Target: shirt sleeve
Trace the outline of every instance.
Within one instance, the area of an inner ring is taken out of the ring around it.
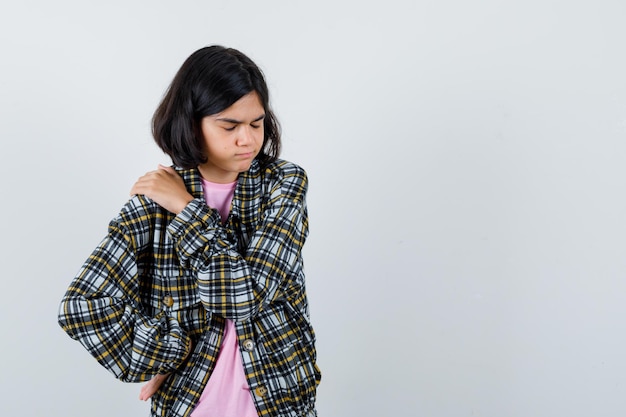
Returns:
[[[168,231],[174,240],[177,254],[183,266],[191,268],[197,275],[200,298],[206,309],[225,318],[238,321],[247,320],[256,315],[271,302],[282,296],[289,280],[299,275],[294,271],[301,266],[301,251],[308,233],[308,221],[306,205],[307,179],[304,170],[298,169],[293,172],[282,175],[270,189],[260,222],[244,250],[238,250],[235,239],[226,228],[221,225],[220,218],[216,211],[208,207],[202,199],[193,200],[168,226]]]
[[[153,318],[145,313],[139,298],[139,281],[134,240],[119,218],[110,223],[108,233],[98,247],[94,250],[70,285],[61,302],[58,319],[60,325],[69,336],[78,341],[107,369],[120,379],[129,382],[143,381],[158,373],[167,373],[177,368],[184,360],[191,348],[191,341],[177,321],[162,311]]]

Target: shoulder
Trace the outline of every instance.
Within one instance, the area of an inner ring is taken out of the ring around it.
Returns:
[[[141,247],[151,242],[157,230],[165,228],[173,218],[175,216],[144,195],[133,195],[124,205],[119,212],[117,216],[112,219],[109,224],[109,233],[123,236],[125,240],[130,240],[135,247]],[[196,169],[185,170],[174,167],[182,178],[190,192],[196,197],[202,195],[200,177]]]
[[[281,159],[277,159],[269,164],[265,167],[265,172],[280,172],[293,175],[294,174],[306,175],[304,169],[300,166],[292,162],[285,160]]]
[[[279,179],[277,180],[299,183],[305,184],[309,181],[305,170],[300,166],[292,162],[280,159],[278,159],[266,166],[261,174],[266,178]]]
[[[128,226],[133,226],[143,228],[154,222],[166,217],[168,212],[151,199],[144,195],[133,195],[121,209],[117,220]],[[172,166],[180,175],[189,191],[196,196],[196,194],[201,193],[201,183],[200,176],[197,169],[183,169]]]
[[[176,170],[183,180],[189,192],[195,197],[202,196],[202,185],[201,176],[197,168],[185,169],[173,166]]]
[[[280,159],[277,159],[269,164],[263,169],[262,176],[265,181],[271,183],[270,187],[276,191],[280,190],[281,194],[297,199],[304,198],[308,188],[308,177],[306,171],[300,166],[292,162]]]

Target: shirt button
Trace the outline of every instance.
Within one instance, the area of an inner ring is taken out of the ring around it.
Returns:
[[[171,295],[167,295],[163,298],[163,302],[166,307],[172,307],[174,303],[173,297]]]
[[[249,352],[253,350],[254,348],[254,343],[252,340],[248,339],[247,339],[245,340],[244,340],[243,344],[242,344],[245,351]]]
[[[267,393],[267,389],[263,386],[260,386],[255,389],[256,396],[264,397]]]

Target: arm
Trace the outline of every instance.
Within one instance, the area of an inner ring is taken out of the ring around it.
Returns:
[[[245,320],[251,318],[273,301],[285,295],[283,291],[300,263],[301,250],[308,232],[308,221],[305,200],[307,188],[307,177],[303,170],[294,166],[287,172],[283,172],[270,189],[265,208],[260,221],[245,250],[241,251],[220,222],[219,215],[200,199],[193,200],[168,226],[168,231],[172,237],[179,258],[184,267],[188,267],[197,273],[200,297],[207,310],[226,318],[234,320]]]
[[[162,312],[151,318],[144,312],[139,297],[139,279],[136,260],[137,242],[120,217],[110,223],[108,234],[87,260],[70,286],[62,300],[59,311],[59,323],[65,332],[80,343],[106,368],[118,378],[127,382],[145,380],[158,373],[166,373],[175,369],[181,364],[191,348],[190,340],[177,321]],[[131,211],[140,212],[144,202],[135,197],[126,207]]]

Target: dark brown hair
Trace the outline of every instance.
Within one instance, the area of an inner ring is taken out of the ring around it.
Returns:
[[[204,152],[200,123],[203,118],[220,112],[229,107],[242,97],[253,91],[257,93],[265,112],[263,146],[256,158],[263,166],[274,160],[279,156],[281,145],[280,126],[269,104],[269,92],[262,72],[252,60],[237,50],[220,46],[210,46],[198,50],[188,57],[175,76],[154,114],[152,121],[152,134],[159,147],[170,156],[174,164],[182,168],[194,168],[207,161],[207,157]]]

